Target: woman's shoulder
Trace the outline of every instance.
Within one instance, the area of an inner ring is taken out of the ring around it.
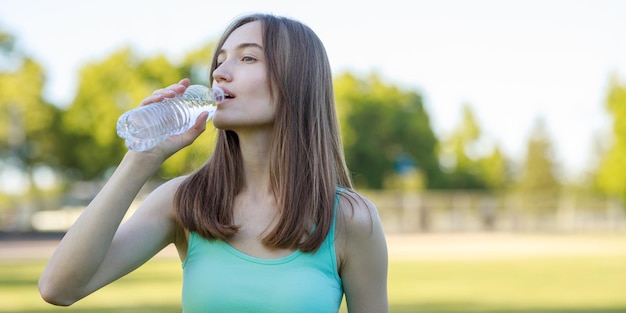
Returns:
[[[340,232],[349,237],[362,237],[367,238],[380,227],[380,220],[378,211],[376,205],[364,195],[352,189],[340,189],[338,193],[337,222],[337,226]]]
[[[155,188],[153,189],[151,193],[164,194],[173,195],[184,181],[189,177],[187,176],[178,176],[167,180]]]
[[[184,181],[190,177],[190,175],[181,175],[183,176],[178,176],[170,179],[166,181],[162,184],[163,186],[176,187],[176,188]]]
[[[148,215],[165,221],[173,227],[174,231],[173,241],[177,247],[186,247],[187,237],[184,229],[176,217],[176,210],[174,201],[176,193],[181,185],[188,176],[180,176],[168,180],[153,189],[150,193],[144,200],[141,207]]]
[[[344,189],[338,193],[339,197],[338,202],[335,237],[336,241],[335,246],[337,254],[338,260],[343,268],[351,256],[355,257],[364,251],[374,251],[381,254],[386,253],[386,246],[384,233],[378,211],[376,206],[372,201],[362,194],[350,189]]]
[[[164,213],[172,214],[173,210],[172,202],[178,189],[182,183],[185,179],[185,176],[181,176],[166,181],[151,190],[147,197],[142,201],[144,206],[150,207],[152,211],[158,210]]]
[[[356,223],[357,225],[365,222],[369,223],[370,218],[374,215],[378,215],[377,207],[373,202],[364,195],[352,189],[347,189],[343,188],[338,190],[338,212],[352,223]]]

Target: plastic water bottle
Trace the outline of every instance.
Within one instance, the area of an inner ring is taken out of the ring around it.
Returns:
[[[181,134],[193,126],[198,116],[203,112],[210,112],[207,120],[212,118],[218,102],[224,100],[224,92],[219,88],[210,88],[200,85],[190,85],[182,95],[178,95],[173,98],[167,98],[160,102],[136,108],[123,114],[117,121],[117,133],[119,137],[124,138],[128,149],[141,152],[151,149],[170,136]]]

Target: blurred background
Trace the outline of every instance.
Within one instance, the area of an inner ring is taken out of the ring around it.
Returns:
[[[99,190],[127,150],[115,131],[116,119],[154,91],[188,77],[196,84],[209,84],[208,67],[215,41],[231,20],[242,13],[265,12],[296,18],[313,28],[325,44],[334,73],[334,84],[347,161],[357,187],[377,205],[389,239],[392,262],[429,256],[464,256],[482,251],[494,256],[529,250],[546,252],[565,246],[578,253],[593,251],[611,255],[604,278],[626,274],[626,269],[616,261],[626,256],[626,112],[626,2],[617,0],[475,1],[312,1],[308,4],[274,0],[219,3],[204,1],[32,1],[0,0],[0,242],[4,260],[20,260],[11,256],[28,242],[25,238],[48,239],[48,244],[21,255],[41,260]],[[209,129],[192,145],[168,160],[139,196],[136,202],[165,180],[189,172],[201,165],[211,153],[215,132]],[[462,312],[454,306],[424,304],[429,294],[418,287],[425,274],[415,270],[418,263],[400,264],[397,277],[411,278],[403,287],[390,287],[390,297],[399,297],[392,311]],[[604,281],[608,288],[590,304],[589,312],[626,312],[626,303],[611,286],[625,281]],[[544,312],[588,312],[583,309],[564,310],[576,294],[548,305]],[[496,304],[472,309],[477,312],[514,312]],[[594,272],[604,265],[585,263]],[[8,279],[0,285],[17,291]],[[461,243],[476,243],[476,251]]]

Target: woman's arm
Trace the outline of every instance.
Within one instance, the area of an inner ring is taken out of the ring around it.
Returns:
[[[133,241],[143,241],[150,238],[141,236],[133,236],[128,227],[121,228],[117,236],[118,228],[130,205],[136,196],[139,190],[154,172],[154,166],[145,164],[139,154],[129,152],[124,158],[113,175],[64,237],[56,249],[39,280],[39,287],[43,298],[48,302],[59,305],[69,305],[97,289],[109,281],[116,279],[108,263],[113,262],[118,266],[127,267],[126,263],[133,263],[148,256],[123,249],[119,243],[124,242],[130,245],[134,245]],[[155,236],[156,229],[150,227],[149,223],[164,223],[155,219],[162,219],[162,214],[152,210],[154,216],[152,220],[136,224],[138,234],[148,229],[151,236]],[[160,235],[161,240],[168,240]],[[157,244],[164,245],[165,241]],[[103,262],[108,258],[110,262]],[[149,243],[153,245],[158,243]],[[141,251],[145,253],[150,251]]]
[[[128,152],[106,184],[63,238],[53,254],[39,280],[39,287],[42,297],[48,302],[59,305],[69,305],[128,273],[149,259],[174,240],[178,225],[173,217],[173,196],[180,180],[167,183],[151,194],[142,204],[130,220],[120,226],[122,220],[139,191],[146,182],[159,168],[164,160],[172,154],[192,142],[205,128],[206,116],[200,116],[192,129],[181,135],[172,137],[150,151],[142,153]],[[184,80],[180,83],[158,91],[143,101],[142,105],[159,101],[166,97],[174,96],[175,92],[182,92],[189,84],[189,80]]]
[[[389,312],[387,289],[388,256],[386,242],[376,206],[365,198],[357,195],[354,199],[342,199],[342,218],[339,244],[341,242],[340,257],[340,270],[349,313],[364,313],[368,312],[377,313]]]

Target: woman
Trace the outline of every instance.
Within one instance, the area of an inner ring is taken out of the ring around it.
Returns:
[[[205,129],[206,114],[201,114],[193,128],[181,135],[171,137],[150,151],[139,153],[129,151],[107,183],[64,237],[39,280],[40,293],[46,301],[59,305],[69,305],[137,268],[170,243],[175,244],[183,264],[183,312],[337,312],[344,293],[349,312],[387,312],[387,249],[380,222],[374,205],[351,189],[351,182],[344,161],[335,112],[330,68],[324,48],[318,37],[306,26],[296,21],[271,15],[254,14],[236,19],[220,38],[211,66],[213,85],[221,87],[228,96],[218,106],[212,122],[219,132],[214,153],[204,166],[191,175],[170,180],[152,192],[128,221],[120,225],[122,219],[139,190],[169,156],[193,142]],[[191,82],[184,78],[179,83],[155,92],[140,104],[147,105],[184,92]]]

